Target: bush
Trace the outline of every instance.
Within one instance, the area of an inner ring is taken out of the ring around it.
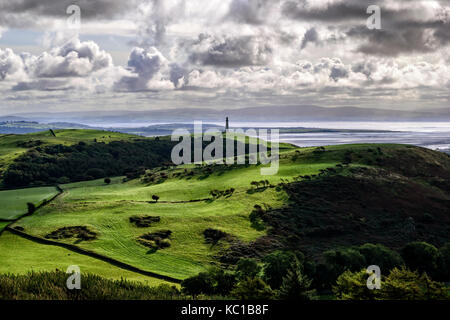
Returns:
[[[276,251],[269,254],[263,258],[263,262],[265,263],[263,271],[264,276],[263,279],[268,283],[273,290],[277,289],[281,286],[283,279],[291,265],[296,257],[294,253],[290,252]]]
[[[324,252],[324,256],[328,269],[329,275],[329,279],[333,282],[345,271],[349,270],[355,272],[367,267],[368,265],[365,258],[357,249],[351,248],[346,248],[344,249],[332,250]]]
[[[104,300],[162,300],[181,299],[182,297],[179,291],[175,286],[161,285],[158,287],[150,287],[137,282],[133,282],[125,280],[111,280],[103,278],[99,276],[85,273],[81,273],[82,290],[71,290],[67,289],[66,283],[68,276],[65,272],[59,271],[51,272],[32,272],[22,275],[0,274],[0,300]]]
[[[413,272],[405,268],[400,269],[394,268],[386,278],[382,279],[380,290],[368,290],[366,281],[369,275],[364,270],[353,273],[349,271],[344,272],[337,280],[335,286],[333,286],[333,290],[338,300],[372,300],[376,299],[387,300],[445,300],[450,298],[448,290],[442,283],[432,281],[425,273],[421,275],[416,271]]]
[[[110,184],[111,183],[111,179],[107,177],[107,178],[104,179],[104,183],[106,184]]]
[[[200,273],[196,276],[191,277],[184,280],[181,284],[182,291],[184,294],[191,295],[195,298],[197,296],[201,294],[212,294],[213,290],[213,282],[211,278],[208,273],[204,272]]]
[[[447,244],[440,248],[439,251],[440,255],[439,266],[440,273],[439,271],[439,280],[445,281],[446,282],[450,282],[450,243],[447,243]]]
[[[242,258],[238,261],[236,271],[238,279],[243,280],[247,278],[253,278],[257,276],[260,272],[262,268],[256,263],[258,262],[254,259],[248,258]]]
[[[154,200],[155,202],[159,202],[157,201],[161,198],[160,197],[156,195],[152,195],[152,200]]]
[[[386,273],[396,267],[400,267],[404,264],[403,260],[400,255],[396,252],[380,244],[375,245],[367,243],[359,247],[359,252],[364,256],[365,260],[367,266],[371,265],[375,265],[379,266],[381,270],[386,272]]]
[[[28,202],[27,205],[27,210],[28,214],[33,214],[36,210],[36,208],[34,204],[30,202]]]
[[[225,296],[229,294],[234,287],[236,283],[236,279],[234,275],[226,272],[224,270],[216,268],[212,268],[206,272],[199,273],[197,276],[191,277],[183,281],[181,285],[183,292],[194,297],[201,294],[210,295],[218,295]]]
[[[437,248],[432,245],[425,242],[413,242],[408,244],[402,249],[401,254],[404,260],[407,267],[412,270],[417,270],[420,272],[425,272],[430,275],[433,276],[438,272],[439,252]]]
[[[258,278],[248,278],[240,282],[239,282],[235,289],[231,292],[232,296],[240,300],[264,300],[271,299],[275,296],[272,290],[262,279]]]

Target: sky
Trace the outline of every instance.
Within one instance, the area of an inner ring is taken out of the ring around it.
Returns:
[[[210,108],[225,109],[266,106],[293,106],[316,105],[326,107],[350,106],[402,110],[423,110],[449,107],[450,96],[450,0],[435,1],[387,0],[100,0],[0,0],[0,114],[31,112],[142,110],[178,108]],[[379,15],[368,7],[379,7]]]

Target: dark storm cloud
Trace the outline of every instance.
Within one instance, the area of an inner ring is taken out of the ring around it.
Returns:
[[[307,44],[311,42],[312,43],[317,43],[320,39],[319,40],[319,35],[315,28],[311,28],[309,29],[308,29],[304,36],[302,40],[301,49],[302,49],[306,48]]]
[[[367,17],[366,10],[369,5],[376,5],[381,1],[375,0],[353,0],[342,2],[337,2],[329,3],[322,7],[313,7],[309,6],[309,2],[305,0],[299,0],[297,1],[286,1],[282,6],[282,13],[287,17],[291,19],[306,21],[315,21],[330,22],[347,21],[350,19],[363,19]]]
[[[360,52],[371,55],[390,56],[396,56],[400,54],[410,54],[420,52],[432,52],[440,46],[448,45],[450,41],[449,0],[441,1],[442,9],[436,11],[433,17],[424,18],[423,14],[426,2],[416,2],[414,6],[389,7],[388,4],[405,4],[405,1],[355,0],[332,2],[320,7],[311,7],[309,2],[305,0],[288,1],[282,5],[282,13],[290,19],[306,21],[329,25],[334,24],[350,38],[358,39],[363,42],[358,48]],[[381,30],[369,30],[366,26],[366,19],[370,16],[366,12],[369,5],[379,5],[381,10]],[[306,46],[309,41],[308,37],[314,38],[314,32],[305,35],[302,46]]]
[[[129,0],[125,1],[121,0],[56,0],[9,0],[0,2],[0,26],[21,27],[28,26],[39,23],[39,18],[44,17],[50,17],[54,18],[61,17],[67,17],[66,10],[69,5],[77,5],[81,8],[82,19],[108,19],[123,15],[126,11],[136,8],[137,0]]]
[[[237,22],[249,24],[254,24],[256,25],[265,23],[265,17],[270,11],[273,6],[280,1],[276,0],[233,0],[230,5],[229,12],[227,16],[228,18]]]
[[[263,65],[269,63],[272,57],[272,48],[265,37],[254,37],[250,36],[232,37],[218,39],[211,36],[201,34],[197,44],[192,47],[193,52],[190,56],[190,61],[197,64],[232,68],[246,66]]]

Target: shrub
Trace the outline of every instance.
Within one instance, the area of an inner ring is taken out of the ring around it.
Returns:
[[[236,274],[237,272],[238,279],[242,280],[248,278],[253,278],[257,276],[260,272],[262,268],[256,263],[258,262],[254,259],[248,258],[241,258],[237,263]]]
[[[440,248],[439,251],[440,255],[439,266],[440,273],[439,274],[439,280],[445,281],[448,282],[450,281],[450,243],[447,243],[447,244]]]
[[[107,178],[104,179],[104,183],[106,184],[110,184],[111,183],[111,179],[107,177]]]
[[[379,266],[382,271],[389,271],[396,267],[400,267],[404,264],[403,260],[400,255],[396,252],[380,244],[375,245],[367,243],[359,247],[359,252],[364,256],[367,266],[371,265],[375,265]]]
[[[412,270],[417,270],[420,272],[425,272],[432,276],[435,275],[438,270],[439,256],[439,252],[437,248],[432,245],[425,242],[411,242],[402,249],[401,254],[404,260],[407,267]]]
[[[33,214],[36,210],[36,208],[34,204],[30,202],[28,202],[27,205],[27,210],[28,214]]]
[[[411,271],[405,268],[400,269],[394,268],[386,278],[382,279],[380,290],[369,290],[366,283],[368,276],[364,270],[353,273],[349,271],[344,272],[337,280],[335,286],[333,286],[333,290],[338,300],[371,300],[375,299],[388,300],[446,300],[450,298],[448,289],[444,284],[437,282],[431,280],[425,273],[421,275],[416,271]]]
[[[269,254],[263,258],[263,262],[265,263],[263,271],[264,276],[264,280],[269,284],[272,289],[277,289],[281,286],[283,279],[295,258],[295,255],[291,252],[276,251]]]
[[[51,272],[32,272],[22,275],[0,274],[0,300],[98,300],[159,300],[181,299],[182,297],[179,291],[176,287],[167,285],[161,285],[157,287],[151,287],[137,282],[133,282],[125,280],[109,280],[93,274],[81,273],[82,290],[71,290],[67,289],[66,283],[68,275],[64,272],[60,271],[55,271]]]
[[[239,282],[235,289],[231,292],[232,296],[240,300],[258,300],[271,299],[274,297],[274,293],[270,287],[260,278],[248,278]]]
[[[212,280],[207,273],[199,273],[198,275],[185,279],[181,284],[182,291],[184,294],[191,295],[195,298],[197,295],[204,294],[210,294],[212,291]]]
[[[324,256],[328,269],[330,281],[334,282],[338,277],[341,274],[345,271],[348,270],[355,272],[367,267],[368,266],[364,256],[356,249],[352,248],[346,248],[344,249],[331,250],[324,252]]]
[[[159,202],[157,201],[161,198],[160,197],[156,195],[152,195],[152,200],[154,200],[155,202]]]
[[[209,243],[216,245],[220,240],[229,238],[230,236],[226,233],[220,230],[212,229],[213,228],[209,228],[205,230],[204,230],[203,234],[206,242]]]

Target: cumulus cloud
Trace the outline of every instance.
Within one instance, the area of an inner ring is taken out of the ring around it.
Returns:
[[[104,51],[99,49],[98,45],[92,41],[82,42],[78,39],[73,39],[61,47],[55,48],[48,53],[45,52],[36,58],[34,62],[34,75],[37,77],[83,77],[101,69],[112,67],[113,63],[110,54]]]
[[[18,94],[22,90],[47,91],[87,90],[100,94],[139,96],[150,95],[153,99],[160,92],[161,99],[172,97],[182,104],[185,96],[196,97],[196,101],[221,98],[250,103],[262,99],[267,103],[300,99],[323,101],[324,97],[330,97],[330,101],[352,101],[365,96],[404,99],[405,95],[421,99],[431,92],[437,97],[448,96],[449,74],[450,16],[449,1],[351,0],[191,0],[164,0],[98,1],[78,0],[84,21],[101,23],[102,19],[129,18],[136,28],[135,36],[121,56],[130,56],[123,67],[114,65],[110,54],[91,41],[72,40],[61,45],[56,42],[49,43],[49,48],[40,54],[22,54],[9,49],[0,49],[0,90],[6,87]],[[19,28],[38,27],[53,19],[66,16],[65,9],[72,1],[50,1],[12,0],[0,3],[0,25]],[[365,11],[369,5],[379,5],[381,9],[382,30],[370,30],[365,26],[369,14]]]
[[[122,77],[115,86],[116,90],[121,91],[136,91],[174,89],[174,85],[170,80],[170,74],[167,78],[167,73],[170,72],[168,65],[168,61],[156,48],[152,47],[148,50],[135,47],[131,53],[128,62],[128,67],[131,73],[130,75]]]

